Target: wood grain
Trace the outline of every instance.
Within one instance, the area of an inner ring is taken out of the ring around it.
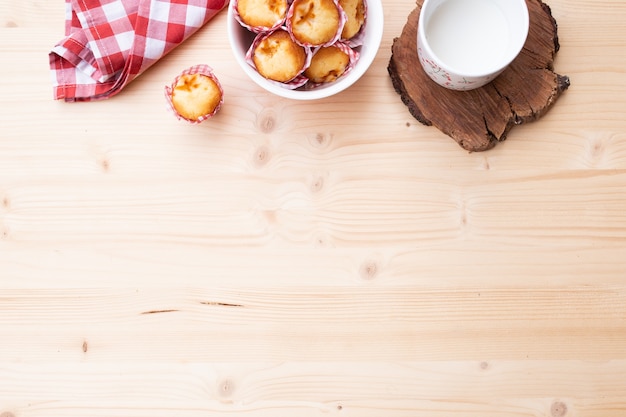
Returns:
[[[399,35],[416,3],[411,0],[385,0],[385,31],[380,51],[366,75],[345,93],[312,104],[271,97],[248,80],[233,58],[225,34],[225,12],[108,102],[67,104],[53,101],[46,53],[63,34],[63,1],[7,1],[0,4],[0,38],[0,61],[0,353],[0,417],[147,416],[425,416],[622,417],[626,408],[626,168],[626,4],[619,0],[590,2],[554,0],[548,3],[559,25],[560,50],[554,66],[572,79],[572,87],[540,121],[514,129],[507,140],[485,154],[468,154],[442,134],[415,121],[394,91],[386,69],[393,39]],[[182,69],[198,62],[212,65],[226,89],[226,103],[216,119],[199,126],[184,125],[166,112],[162,89]]]

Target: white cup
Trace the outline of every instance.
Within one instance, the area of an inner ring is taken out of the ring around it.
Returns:
[[[526,0],[424,0],[419,17],[417,41],[419,59],[422,66],[431,79],[447,88],[457,90],[469,90],[483,86],[498,76],[520,53],[525,43],[529,28],[529,16]]]

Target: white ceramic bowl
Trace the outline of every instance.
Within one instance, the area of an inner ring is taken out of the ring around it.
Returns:
[[[263,77],[251,66],[246,61],[246,54],[255,36],[252,32],[241,26],[234,16],[234,1],[230,2],[228,9],[227,26],[228,35],[232,51],[237,61],[243,70],[254,82],[267,91],[281,97],[299,100],[313,100],[328,97],[338,93],[346,89],[356,82],[367,70],[373,61],[378,51],[382,39],[384,18],[381,0],[367,0],[367,18],[363,45],[359,47],[360,57],[352,70],[345,76],[333,82],[321,85],[311,89],[302,89],[292,90],[279,86]]]

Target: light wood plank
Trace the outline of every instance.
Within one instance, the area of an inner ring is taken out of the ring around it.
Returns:
[[[132,241],[143,244],[155,239],[204,244],[217,247],[240,245],[292,244],[308,246],[399,246],[420,244],[424,242],[443,244],[468,239],[522,245],[590,245],[600,241],[619,244],[626,242],[626,171],[574,171],[540,174],[508,173],[495,176],[487,172],[475,173],[469,182],[452,174],[431,175],[385,174],[362,161],[362,173],[341,168],[309,172],[277,167],[272,174],[233,174],[134,181],[121,177],[96,176],[86,180],[77,178],[35,181],[10,185],[0,182],[3,214],[0,222],[4,244],[23,241],[40,242],[105,242]]]
[[[89,357],[99,361],[215,361],[230,362],[245,357],[266,361],[287,360],[364,360],[407,361],[418,359],[454,358],[480,360],[485,358],[508,359],[583,359],[624,358],[626,348],[626,292],[620,286],[564,287],[553,289],[515,288],[417,289],[413,287],[349,287],[299,287],[295,290],[269,286],[228,289],[224,284],[208,289],[159,289],[127,288],[123,289],[3,290],[0,320],[4,336],[0,356],[14,361],[65,360],[74,361],[84,356],[84,343],[90,346]]]
[[[569,361],[529,361],[524,364],[504,361],[487,362],[410,362],[402,365],[381,362],[355,363],[261,363],[212,365],[206,364],[164,365],[84,365],[79,372],[68,373],[64,365],[50,365],[37,369],[27,366],[3,367],[0,371],[3,391],[10,397],[15,415],[37,416],[80,415],[84,413],[104,416],[107,411],[117,415],[180,415],[187,416],[235,414],[245,416],[278,415],[360,415],[421,416],[432,415],[477,416],[487,414],[497,416],[521,416],[560,415],[559,410],[579,416],[602,415],[616,416],[626,404],[619,400],[626,395],[620,381],[625,369],[624,361],[615,361],[601,365]],[[547,391],[539,386],[539,381],[551,388]],[[76,392],[82,392],[81,398],[76,398]],[[518,379],[513,384],[511,375]]]
[[[284,416],[623,417],[626,406],[626,170],[626,3],[620,0],[548,2],[559,25],[560,49],[555,62],[556,71],[571,77],[572,86],[540,121],[514,128],[508,140],[487,153],[467,154],[447,137],[413,119],[392,88],[386,69],[393,44],[414,5],[414,0],[385,0],[385,28],[381,48],[368,73],[347,92],[312,104],[273,98],[249,81],[233,59],[225,34],[224,12],[108,102],[64,104],[52,100],[47,53],[63,37],[64,0],[0,2],[0,294],[0,417],[147,416]],[[216,119],[199,126],[187,126],[166,112],[162,89],[180,70],[198,62],[212,65],[226,89],[226,103]]]

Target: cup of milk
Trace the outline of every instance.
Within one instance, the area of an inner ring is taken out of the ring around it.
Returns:
[[[426,73],[437,83],[447,88],[457,90],[469,90],[483,86],[498,76],[520,53],[525,43],[529,28],[529,16],[526,0],[424,0],[419,16],[417,42],[419,60]]]

